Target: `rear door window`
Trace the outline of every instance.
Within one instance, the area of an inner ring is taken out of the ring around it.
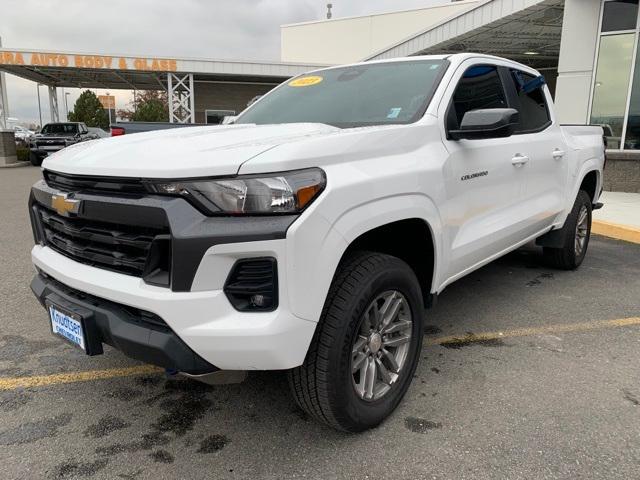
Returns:
[[[514,133],[531,133],[543,130],[551,124],[551,119],[545,94],[543,88],[544,82],[536,81],[539,77],[517,70],[510,71],[516,92],[518,104],[513,106],[519,111],[520,117],[520,124]]]

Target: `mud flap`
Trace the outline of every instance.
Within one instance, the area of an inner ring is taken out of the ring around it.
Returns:
[[[567,226],[565,221],[565,225],[560,229],[552,230],[536,239],[536,245],[544,247],[558,248],[562,248],[565,244],[566,237],[567,233]]]

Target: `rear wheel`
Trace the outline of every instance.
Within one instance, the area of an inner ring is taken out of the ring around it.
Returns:
[[[392,413],[408,389],[418,362],[423,332],[423,310],[420,287],[413,271],[406,263],[396,257],[370,252],[360,252],[341,264],[332,284],[320,321],[303,365],[288,372],[292,393],[300,407],[317,419],[337,429],[356,432],[376,426]]]
[[[578,194],[571,212],[567,218],[565,225],[566,231],[564,245],[560,248],[545,247],[543,251],[545,258],[550,265],[556,268],[568,270],[576,269],[582,262],[586,254],[590,238],[592,215],[592,209],[591,198],[585,191],[581,190]]]

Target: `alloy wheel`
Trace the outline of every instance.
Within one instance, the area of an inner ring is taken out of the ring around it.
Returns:
[[[406,362],[409,351],[413,327],[413,320],[409,304],[403,294],[395,290],[391,290],[378,295],[369,305],[362,316],[359,330],[352,347],[351,369],[354,388],[358,396],[365,401],[373,401],[382,398],[391,388],[401,375]]]

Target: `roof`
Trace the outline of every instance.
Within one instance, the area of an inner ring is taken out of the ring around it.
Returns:
[[[434,53],[451,53],[474,51],[510,58],[537,68],[556,67],[558,61],[564,9],[564,0],[485,0],[452,18],[447,19],[399,42],[389,46],[368,57],[368,59],[380,59]]]
[[[52,86],[63,87],[123,89],[165,89],[167,72],[194,74],[194,80],[233,82],[279,83],[288,78],[322,66],[317,64],[270,62],[218,60],[211,59],[191,58],[154,57],[140,55],[94,54],[90,53],[0,48],[0,70],[36,82]]]

